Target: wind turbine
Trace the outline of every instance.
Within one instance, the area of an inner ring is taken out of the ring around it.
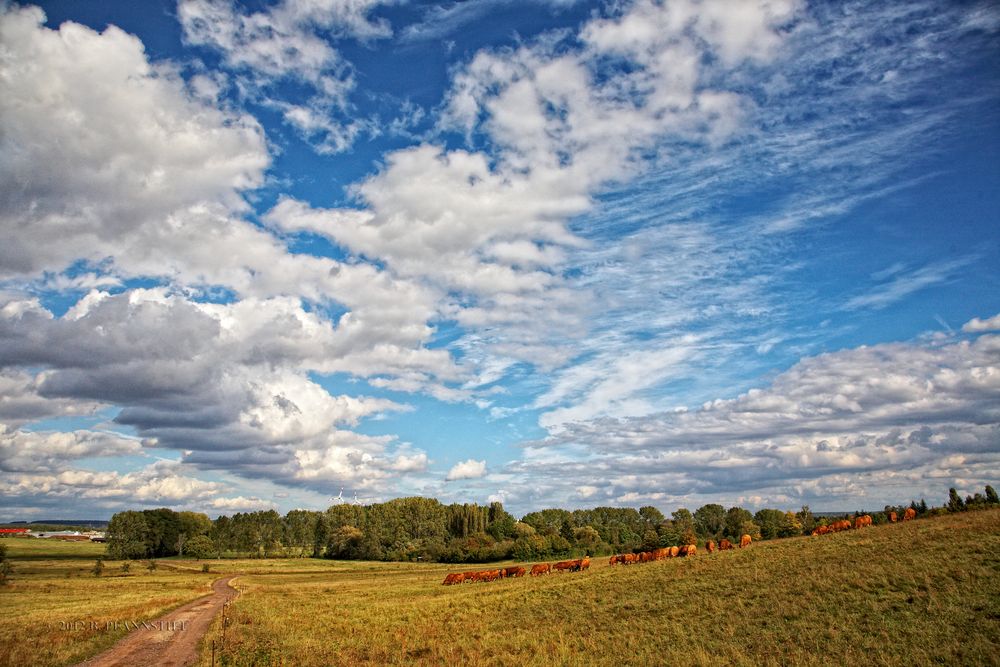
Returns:
[[[341,487],[339,494],[337,497],[331,497],[331,500],[339,504],[344,502],[343,501],[343,487]]]

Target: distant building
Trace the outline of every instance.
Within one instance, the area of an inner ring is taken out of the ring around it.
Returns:
[[[25,536],[30,534],[29,529],[25,528],[0,528],[0,537],[19,536]]]

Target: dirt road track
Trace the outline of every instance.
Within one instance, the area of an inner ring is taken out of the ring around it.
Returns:
[[[76,667],[184,667],[195,664],[198,658],[198,643],[225,602],[236,595],[237,591],[229,585],[235,575],[216,580],[212,585],[212,593],[180,607],[134,631],[106,651],[77,665]]]

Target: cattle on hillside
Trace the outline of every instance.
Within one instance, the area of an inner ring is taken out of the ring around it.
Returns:
[[[903,521],[908,521],[914,519],[916,516],[916,511],[912,508],[907,508],[904,514]]]
[[[531,576],[538,576],[551,573],[551,565],[547,563],[533,565],[530,571]]]
[[[739,547],[744,548],[750,546],[752,542],[752,538],[749,534],[745,534],[741,536]]]
[[[735,546],[727,539],[722,539],[719,544],[719,551],[728,550],[732,550]]]
[[[706,551],[709,553],[714,553],[716,550],[716,543],[712,540],[708,540],[705,544]]]
[[[898,516],[896,512],[892,511],[888,513],[888,518],[889,522],[893,523],[897,522],[898,518]]]

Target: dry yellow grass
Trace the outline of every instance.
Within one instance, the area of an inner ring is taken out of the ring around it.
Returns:
[[[118,562],[108,562],[100,579],[90,574],[99,546],[6,540],[16,569],[12,585],[0,590],[0,665],[63,665],[94,654],[116,641],[125,630],[63,629],[60,622],[148,620],[207,591],[208,582],[223,574],[241,572],[236,585],[245,592],[229,609],[225,648],[217,653],[216,664],[239,665],[570,665],[757,664],[828,665],[1000,664],[1000,509],[816,537],[760,543],[747,550],[613,568],[602,558],[587,572],[446,587],[440,583],[447,572],[466,569],[460,566],[327,561],[306,559],[210,561],[211,573],[201,572],[202,562],[167,559],[150,575],[143,562],[134,562],[129,576],[121,576]],[[204,645],[202,665],[209,666],[211,641],[222,644],[222,620],[217,620]]]
[[[141,561],[132,562],[128,575],[121,573],[121,561],[106,561],[103,575],[98,578],[91,573],[96,558],[105,552],[102,544],[18,538],[4,540],[14,570],[10,584],[0,588],[0,666],[41,666],[73,664],[106,648],[129,632],[124,624],[153,619],[165,611],[204,594],[215,575],[192,571],[181,571],[161,565],[151,574]]]
[[[455,566],[354,563],[308,564],[240,577],[245,594],[230,608],[225,650],[217,654],[217,664],[254,665],[462,664],[467,665],[855,664],[994,664],[1000,661],[1000,511],[993,510],[812,538],[800,538],[757,544],[746,550],[616,568],[597,562],[590,572],[446,587],[440,581]],[[221,645],[221,623],[216,623],[209,640]]]

